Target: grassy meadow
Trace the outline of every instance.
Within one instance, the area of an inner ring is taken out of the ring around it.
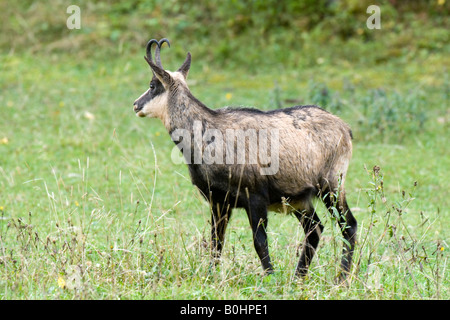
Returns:
[[[193,17],[176,15],[164,29],[158,29],[158,20],[167,9],[162,3],[148,24],[124,26],[129,17],[140,18],[140,13],[114,5],[109,13],[104,6],[84,3],[80,5],[86,17],[80,30],[65,30],[67,2],[56,0],[56,14],[40,2],[26,1],[26,9],[13,4],[5,10],[0,56],[0,299],[439,299],[449,299],[450,203],[449,98],[450,92],[448,26],[417,14],[415,21],[397,26],[394,8],[386,9],[389,19],[380,30],[365,30],[366,13],[352,37],[344,38],[332,33],[332,25],[320,24],[298,34],[282,26],[267,34],[268,44],[256,42],[258,24],[239,35],[238,17],[227,25],[235,34],[226,33],[222,41],[204,33],[198,42]],[[346,183],[348,202],[358,222],[358,236],[352,272],[346,284],[336,284],[341,254],[342,238],[333,218],[318,201],[315,206],[326,228],[306,280],[293,277],[305,234],[295,217],[269,213],[269,247],[275,270],[274,275],[264,276],[252,242],[252,235],[245,212],[236,210],[226,231],[226,242],[220,264],[210,268],[210,218],[208,205],[192,185],[185,165],[172,163],[171,155],[174,145],[159,120],[136,118],[131,105],[147,88],[151,73],[143,57],[147,39],[169,37],[172,47],[162,49],[162,64],[169,70],[178,69],[189,50],[193,58],[188,84],[193,94],[211,108],[233,105],[255,106],[265,110],[301,104],[317,104],[338,115],[352,126],[354,148]],[[291,46],[283,49],[283,38]]]

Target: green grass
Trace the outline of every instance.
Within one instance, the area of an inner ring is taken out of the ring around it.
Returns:
[[[450,167],[448,95],[448,57],[441,51],[431,51],[422,57],[403,53],[399,58],[368,65],[364,59],[358,62],[344,60],[347,51],[338,43],[329,48],[324,60],[306,59],[319,62],[304,68],[283,68],[283,73],[268,63],[259,71],[248,72],[241,68],[221,68],[196,60],[195,48],[191,49],[193,60],[189,85],[194,95],[207,105],[214,108],[229,105],[257,106],[264,109],[299,104],[321,103],[350,124],[354,134],[354,152],[346,183],[348,200],[359,223],[358,237],[353,269],[348,285],[337,285],[334,280],[339,270],[341,239],[332,218],[318,202],[317,209],[325,225],[325,231],[307,279],[299,280],[293,276],[304,234],[294,217],[272,213],[269,217],[269,245],[276,273],[264,278],[254,249],[246,215],[243,211],[236,211],[227,230],[223,256],[220,265],[211,269],[208,245],[210,231],[208,206],[190,182],[186,166],[173,164],[170,159],[173,145],[161,122],[137,118],[132,110],[132,102],[147,88],[150,72],[140,53],[128,51],[118,57],[77,59],[75,54],[32,54],[27,51],[0,55],[0,299],[372,299],[449,299],[448,245],[449,225],[448,171]],[[350,43],[351,49],[367,55],[370,44]],[[167,49],[168,69],[174,69],[178,64]],[[330,52],[337,52],[341,58],[333,61]],[[382,168],[377,175],[371,169],[376,165]],[[312,44],[313,52],[321,52]]]

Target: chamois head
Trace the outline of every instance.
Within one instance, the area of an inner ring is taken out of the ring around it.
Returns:
[[[146,48],[146,56],[143,57],[147,62],[152,70],[153,76],[150,82],[149,89],[142,94],[134,103],[133,108],[137,116],[142,117],[159,118],[164,121],[164,120],[168,104],[168,100],[171,93],[178,91],[180,87],[187,88],[186,79],[190,68],[191,56],[188,51],[186,59],[180,68],[175,72],[171,72],[164,69],[161,62],[160,53],[161,47],[166,42],[170,48],[169,42],[165,37],[159,41],[153,39],[148,42]],[[155,61],[153,61],[151,51],[154,43],[156,44],[155,57]]]

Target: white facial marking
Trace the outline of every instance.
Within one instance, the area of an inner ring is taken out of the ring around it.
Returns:
[[[167,112],[168,95],[167,91],[166,91],[155,97],[146,103],[143,107],[137,114],[138,116],[143,117],[158,118],[162,120],[164,120],[166,112]]]
[[[146,103],[141,110],[136,113],[137,116],[140,117],[159,118],[167,128],[168,122],[167,124],[168,118],[167,112],[168,104],[168,88],[163,83],[164,87],[166,87],[166,91],[162,93],[155,97],[151,100]],[[165,70],[173,79],[177,83],[187,88],[186,80],[181,72],[172,72]],[[145,95],[149,94],[150,89],[146,90],[136,101],[140,99]]]

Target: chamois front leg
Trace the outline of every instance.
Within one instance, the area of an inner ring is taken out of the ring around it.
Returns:
[[[224,243],[226,227],[231,216],[231,210],[227,208],[222,204],[213,202],[211,206],[211,241],[212,257],[216,263],[220,258],[222,250]]]
[[[255,203],[249,205],[246,209],[252,229],[253,235],[253,240],[255,249],[260,259],[263,269],[266,274],[272,274],[274,269],[270,260],[266,230],[268,222],[267,213],[267,206],[262,203]]]

